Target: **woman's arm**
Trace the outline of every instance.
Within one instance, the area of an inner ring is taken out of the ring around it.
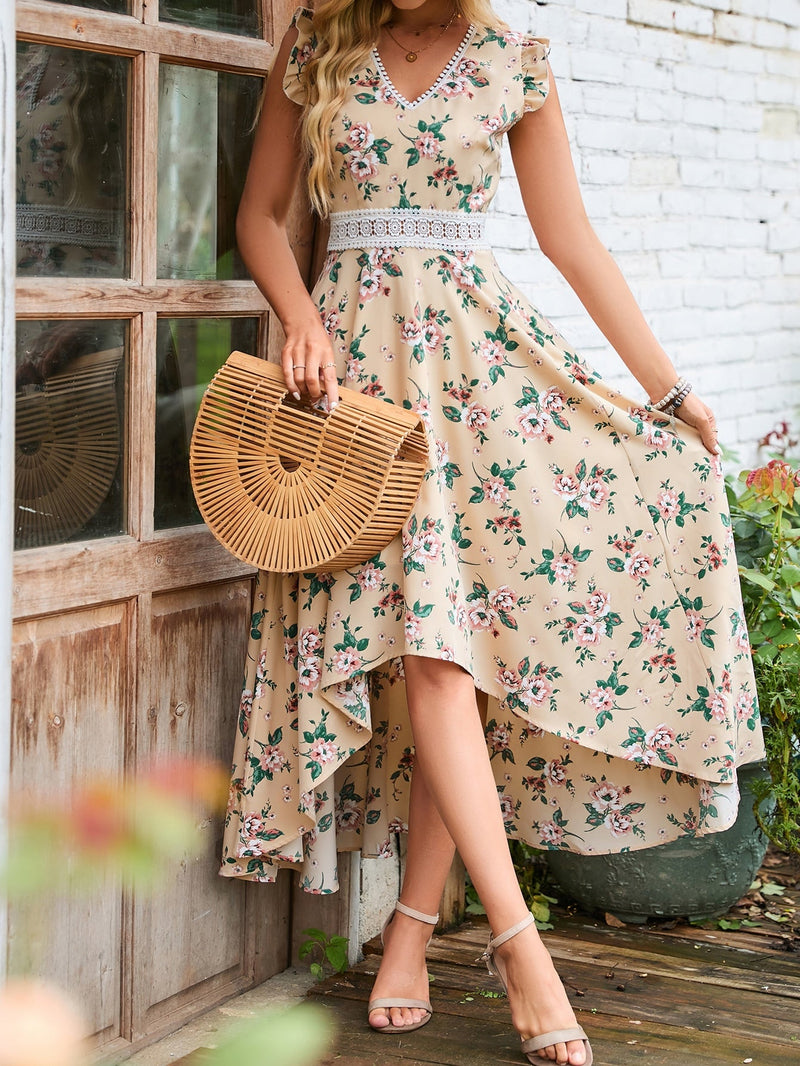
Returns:
[[[656,402],[668,393],[679,377],[674,366],[648,326],[622,274],[608,250],[602,245],[587,218],[572,160],[561,108],[551,71],[549,95],[541,108],[527,114],[509,130],[509,143],[525,208],[541,250],[570,284],[596,324],[649,395],[651,402]],[[707,449],[718,452],[713,412],[692,392],[681,404],[680,419],[697,428]]]
[[[295,393],[303,393],[316,400],[324,390],[333,406],[338,400],[337,380],[331,343],[301,276],[287,237],[286,221],[294,190],[302,170],[302,154],[297,135],[303,110],[283,93],[282,78],[298,31],[293,27],[285,36],[277,53],[266,88],[263,105],[236,225],[238,248],[253,278],[282,324],[286,337],[281,360],[287,386]]]

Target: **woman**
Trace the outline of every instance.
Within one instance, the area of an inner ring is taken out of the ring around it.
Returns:
[[[401,902],[385,928],[385,950],[370,1002],[369,1023],[380,1033],[410,1031],[431,1019],[424,951],[456,846],[498,934],[487,959],[507,985],[512,1017],[529,1061],[591,1063],[591,1050],[522,900],[507,847],[508,834],[538,845],[598,852],[646,846],[687,833],[716,831],[732,823],[737,803],[735,765],[760,755],[760,739],[712,412],[681,379],[648,328],[625,282],[585,217],[544,42],[507,31],[484,0],[326,0],[312,13],[299,11],[276,56],[239,216],[240,251],[287,333],[281,361],[290,391],[336,404],[339,381],[419,411],[430,438],[431,469],[403,534],[375,559],[351,572],[259,578],[222,873],[268,881],[282,863],[303,864],[303,886],[312,891],[335,890],[335,848],[356,847],[379,854],[408,816],[408,857]],[[536,237],[645,390],[652,408],[609,390],[502,275],[482,239],[480,222],[496,189],[502,136],[508,136],[521,193]],[[284,225],[303,154],[310,156],[309,191],[316,210],[331,219],[330,253],[310,298],[301,282]]]

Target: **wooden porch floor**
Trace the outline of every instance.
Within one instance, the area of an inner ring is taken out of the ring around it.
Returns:
[[[760,1066],[800,1065],[800,945],[793,929],[800,893],[787,891],[780,904],[787,914],[783,926],[759,919],[745,931],[723,931],[713,922],[701,928],[680,924],[671,927],[613,927],[579,914],[558,914],[555,929],[542,934],[570,994],[577,1015],[592,1041],[596,1066],[728,1066],[744,1062]],[[523,1063],[504,996],[498,999],[499,986],[475,960],[487,942],[487,923],[475,919],[449,934],[435,937],[428,952],[434,1018],[423,1030],[404,1036],[379,1036],[366,1027],[365,1010],[380,947],[377,939],[365,946],[366,959],[340,977],[332,977],[311,990],[310,995],[326,1004],[336,1015],[339,1033],[334,1052],[325,1066],[479,1066]]]

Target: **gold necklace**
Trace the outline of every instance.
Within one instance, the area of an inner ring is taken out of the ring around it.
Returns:
[[[455,9],[448,22],[442,28],[437,37],[421,48],[406,51],[405,58],[407,62],[412,63],[416,61],[420,53],[435,44],[445,33],[458,15],[458,13]],[[383,24],[386,31],[390,37],[401,49],[405,49],[406,46],[399,42],[389,29],[388,24]],[[417,31],[418,37],[422,31]]]

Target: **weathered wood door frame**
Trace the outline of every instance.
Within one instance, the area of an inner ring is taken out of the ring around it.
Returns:
[[[15,18],[12,4],[0,5],[0,155],[0,866],[4,861],[7,849],[6,804],[9,788],[11,697],[11,654],[13,539],[14,391],[15,363],[14,340],[14,281],[15,215],[14,211],[15,123]],[[4,898],[0,895],[0,982],[5,978],[7,918]]]
[[[258,355],[276,355],[283,342],[281,331],[256,287],[250,281],[180,281],[159,279],[157,267],[157,108],[160,61],[258,75],[271,66],[273,44],[295,6],[293,0],[262,0],[263,41],[158,22],[158,0],[132,0],[132,13],[125,16],[43,0],[17,0],[17,34],[24,40],[128,56],[132,65],[130,184],[132,205],[129,277],[119,279],[21,278],[16,285],[16,314],[23,319],[127,319],[129,327],[126,409],[128,518],[125,535],[18,551],[12,557],[14,376],[13,319],[15,225],[13,163],[3,167],[3,420],[0,430],[3,478],[2,507],[3,599],[0,699],[0,786],[8,793],[10,732],[8,628],[13,619],[22,633],[17,668],[25,678],[36,677],[38,648],[59,637],[58,618],[67,617],[77,647],[96,632],[113,652],[115,639],[135,643],[142,653],[135,672],[124,672],[106,694],[106,706],[120,700],[121,737],[135,766],[141,737],[147,747],[151,732],[180,745],[191,716],[180,709],[170,658],[154,686],[147,644],[166,628],[165,646],[204,622],[206,589],[223,590],[212,604],[218,610],[217,638],[228,619],[238,622],[234,635],[244,635],[245,590],[252,572],[221,549],[202,525],[157,531],[153,518],[156,390],[151,364],[159,317],[258,317],[261,326]],[[106,1052],[120,1056],[178,1026],[203,1009],[285,966],[304,926],[321,924],[330,932],[347,932],[350,895],[345,862],[342,892],[330,899],[292,897],[288,873],[274,886],[246,886],[248,920],[242,922],[242,956],[197,984],[187,951],[185,977],[175,963],[154,992],[139,969],[134,981],[129,944],[135,934],[144,938],[144,953],[169,950],[168,944],[150,942],[170,927],[164,916],[126,896],[106,909],[119,924],[122,940],[121,1012],[102,1038]],[[14,14],[5,3],[2,13],[6,126],[3,131],[4,160],[13,159]],[[302,273],[309,278],[314,270],[314,227],[301,195],[297,198],[290,231]],[[22,686],[15,735],[19,739],[21,721],[39,715],[32,734],[42,753],[48,720],[26,705]],[[5,963],[7,922],[3,920],[0,942]],[[225,882],[226,891],[233,894],[245,887]]]

